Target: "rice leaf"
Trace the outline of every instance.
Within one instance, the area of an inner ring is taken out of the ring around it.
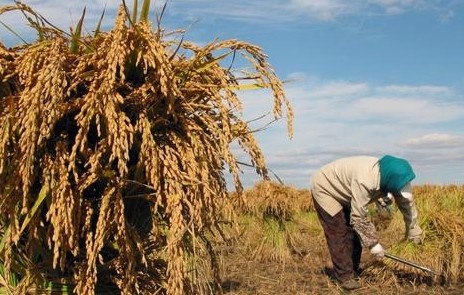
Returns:
[[[41,189],[36,200],[34,204],[30,210],[27,214],[20,228],[20,230],[17,234],[17,237],[20,237],[23,232],[26,228],[30,221],[34,216],[36,212],[47,196],[49,192],[49,186],[46,184],[44,184]]]
[[[134,25],[137,21],[138,5],[138,0],[134,0],[132,10],[132,22]]]
[[[83,13],[76,26],[74,33],[72,33],[71,43],[70,47],[70,51],[73,55],[74,54],[78,53],[79,45],[81,37],[83,23],[86,11],[86,8],[84,7]]]
[[[0,21],[1,26],[2,25],[9,31],[21,40],[24,44],[29,45],[29,43],[24,39],[15,31],[9,26],[2,21]]]
[[[142,21],[148,21],[148,17],[149,13],[150,5],[151,0],[144,0],[144,2],[143,2],[139,20]]]
[[[96,27],[94,34],[94,38],[97,37],[97,36],[100,32],[102,22],[105,14],[106,8],[106,2],[105,5],[99,20]]]

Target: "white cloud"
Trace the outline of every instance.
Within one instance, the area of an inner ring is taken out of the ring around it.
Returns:
[[[273,24],[334,21],[341,17],[362,15],[373,16],[381,14],[396,14],[419,10],[433,13],[443,20],[448,20],[454,16],[454,4],[444,4],[440,2],[419,0],[354,0],[350,1],[342,0],[256,0],[252,1],[240,0],[233,1],[217,0],[172,0],[167,3],[167,16],[165,16],[165,23],[174,23],[174,28],[185,27],[187,21],[191,24],[196,21],[200,20],[206,23],[218,18],[240,21],[244,23],[252,23]],[[60,28],[67,30],[71,26],[75,26],[83,11],[86,6],[86,27],[89,32],[94,28],[106,4],[106,16],[103,24],[105,28],[112,26],[115,12],[122,1],[118,0],[87,0],[73,1],[51,0],[23,0],[24,3],[30,6]],[[26,32],[26,26],[19,26],[17,17],[21,18],[21,24],[25,24],[21,15],[8,13],[10,14],[0,16],[0,20],[10,25],[14,24],[15,29],[20,33]],[[156,11],[160,13],[160,8],[165,2],[156,0],[151,7],[156,6]],[[0,5],[12,5],[10,0],[0,0]],[[131,10],[133,1],[127,0],[126,3]]]
[[[419,137],[413,138],[408,139],[403,142],[402,141],[402,145],[409,148],[421,149],[425,149],[460,148],[464,147],[464,136],[460,136],[451,134],[443,133],[433,133],[431,134],[427,134]]]
[[[454,120],[464,117],[464,106],[450,88],[441,86],[427,85],[414,86],[406,85],[389,85],[377,87],[363,83],[352,83],[344,81],[330,81],[317,84],[311,84],[302,90],[291,88],[287,94],[290,99],[295,98],[297,113],[305,117],[319,118],[324,121],[363,122],[369,121],[378,123],[418,125],[423,124],[432,124]]]
[[[417,183],[438,183],[445,180],[450,182],[458,181],[456,170],[458,166],[464,167],[464,139],[461,135],[464,115],[464,104],[461,98],[450,88],[438,85],[385,85],[375,86],[368,83],[352,83],[348,81],[322,81],[309,76],[307,80],[286,84],[286,92],[295,110],[295,134],[292,140],[286,138],[284,121],[277,122],[272,128],[255,134],[265,154],[269,167],[287,183],[303,187],[307,187],[310,176],[318,167],[334,159],[346,156],[364,154],[375,156],[390,154],[401,156],[410,159],[418,173]],[[244,107],[263,108],[263,104],[256,103],[252,106],[246,103]],[[436,172],[443,170],[438,176]],[[252,175],[248,181],[254,180]]]
[[[368,118],[376,118],[383,121],[395,120],[399,123],[406,124],[419,124],[444,122],[459,118],[464,116],[464,107],[458,107],[452,104],[444,104],[439,101],[428,100],[424,97],[417,98],[414,96],[409,98],[397,97],[375,97],[361,98],[352,106],[353,114],[359,115],[363,115]]]
[[[443,3],[439,1],[413,0],[353,0],[349,1],[343,0],[292,0],[289,7],[294,11],[299,11],[301,15],[309,15],[311,18],[322,21],[331,21],[343,16],[366,15],[396,15],[410,12],[411,11],[427,11],[437,13],[440,19],[444,20],[448,20],[454,16],[453,7],[454,3]]]
[[[393,15],[400,14],[404,12],[409,9],[417,9],[424,6],[424,1],[422,0],[370,0],[366,2],[376,6],[377,6],[381,8],[385,11],[386,14]]]
[[[368,89],[367,85],[363,83],[357,83],[341,82],[338,81],[334,82],[330,82],[315,88],[307,93],[312,97],[316,98],[335,97],[351,97],[354,95],[361,95],[365,93]]]
[[[353,5],[350,5],[348,1],[332,0],[292,0],[289,5],[297,11],[303,11],[309,14],[316,19],[327,21],[328,20],[335,20],[338,16],[350,13],[353,9]]]
[[[412,86],[408,85],[387,85],[389,86],[376,87],[376,91],[380,93],[389,93],[397,95],[428,95],[426,96],[443,94],[444,95],[450,95],[451,90],[448,87],[429,85]]]

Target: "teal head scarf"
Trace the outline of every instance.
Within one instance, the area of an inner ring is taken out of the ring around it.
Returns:
[[[406,160],[388,155],[386,155],[379,160],[380,174],[380,189],[384,192],[398,193],[406,184],[414,179],[415,175],[410,164]]]

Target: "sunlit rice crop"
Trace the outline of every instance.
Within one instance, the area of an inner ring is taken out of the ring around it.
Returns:
[[[107,32],[100,31],[98,26],[93,34],[81,36],[83,15],[77,27],[69,34],[53,26],[30,7],[18,2],[0,9],[0,14],[15,10],[21,11],[38,34],[38,39],[25,45],[9,48],[0,43],[0,224],[3,239],[0,251],[3,270],[0,276],[3,287],[14,291],[40,287],[49,289],[50,281],[70,286],[78,294],[90,294],[102,287],[114,288],[124,294],[143,294],[154,293],[179,294],[211,291],[208,282],[219,279],[213,268],[211,280],[198,260],[214,257],[207,233],[218,222],[219,201],[228,197],[224,173],[231,173],[237,192],[242,190],[239,164],[230,146],[236,141],[249,157],[258,174],[266,179],[267,171],[263,154],[247,123],[241,117],[241,102],[236,92],[246,83],[251,83],[256,88],[270,88],[273,96],[273,114],[277,119],[286,115],[290,136],[292,132],[292,109],[284,94],[282,85],[260,47],[238,40],[216,41],[200,46],[183,39],[182,32],[167,32],[159,25],[154,28],[146,16],[150,1],[144,1],[139,19],[136,12],[130,17],[126,6],[120,6],[113,28]],[[250,64],[244,72],[234,70],[232,61],[241,57]]]

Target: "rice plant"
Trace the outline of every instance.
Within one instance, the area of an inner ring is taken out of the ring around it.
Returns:
[[[238,209],[245,213],[250,213],[262,218],[268,217],[272,217],[280,221],[284,221],[291,218],[296,214],[302,211],[309,211],[312,207],[312,199],[308,190],[300,190],[293,187],[270,181],[261,181],[256,183],[254,187],[244,192],[242,208]]]
[[[200,46],[183,39],[183,31],[166,32],[161,26],[161,12],[154,27],[148,17],[150,0],[144,0],[139,18],[135,0],[132,16],[124,3],[120,6],[112,29],[104,33],[97,24],[93,34],[83,35],[84,12],[76,28],[68,33],[54,26],[30,7],[19,2],[0,8],[0,14],[20,10],[31,27],[37,31],[37,41],[9,48],[0,43],[0,229],[2,237],[0,249],[0,284],[5,292],[15,294],[42,291],[74,292],[78,294],[106,293],[115,294],[201,294],[212,292],[219,280],[208,234],[219,220],[219,202],[227,198],[226,173],[231,174],[237,192],[241,191],[240,166],[230,146],[236,142],[247,154],[258,175],[268,178],[264,156],[247,122],[241,118],[241,102],[236,91],[251,85],[255,88],[270,88],[273,96],[273,114],[277,120],[286,115],[289,135],[292,135],[292,110],[281,83],[260,47],[238,40],[216,41]],[[250,64],[244,72],[233,68],[234,61],[241,58]],[[200,261],[211,261],[212,272],[204,272],[205,267]]]
[[[293,187],[269,181],[262,181],[255,184],[253,188],[244,191],[242,199],[238,194],[231,199],[236,201],[232,206],[235,210],[235,215],[239,224],[235,228],[237,232],[238,239],[238,243],[245,246],[247,254],[251,259],[259,261],[277,261],[283,263],[291,258],[295,254],[301,254],[303,246],[308,238],[301,235],[301,230],[305,228],[304,214],[312,209],[312,200],[308,190],[299,190]]]
[[[433,270],[441,275],[436,276],[418,269],[390,260],[384,259],[383,267],[371,268],[369,272],[374,272],[377,279],[398,281],[405,280],[419,283],[456,284],[464,279],[464,204],[464,187],[453,185],[444,186],[423,185],[414,187],[414,194],[419,214],[419,222],[424,232],[424,243],[417,245],[406,240],[403,235],[405,231],[402,215],[399,211],[395,210],[391,221],[386,228],[380,231],[381,240],[389,247],[388,251],[403,258],[417,263]]]

